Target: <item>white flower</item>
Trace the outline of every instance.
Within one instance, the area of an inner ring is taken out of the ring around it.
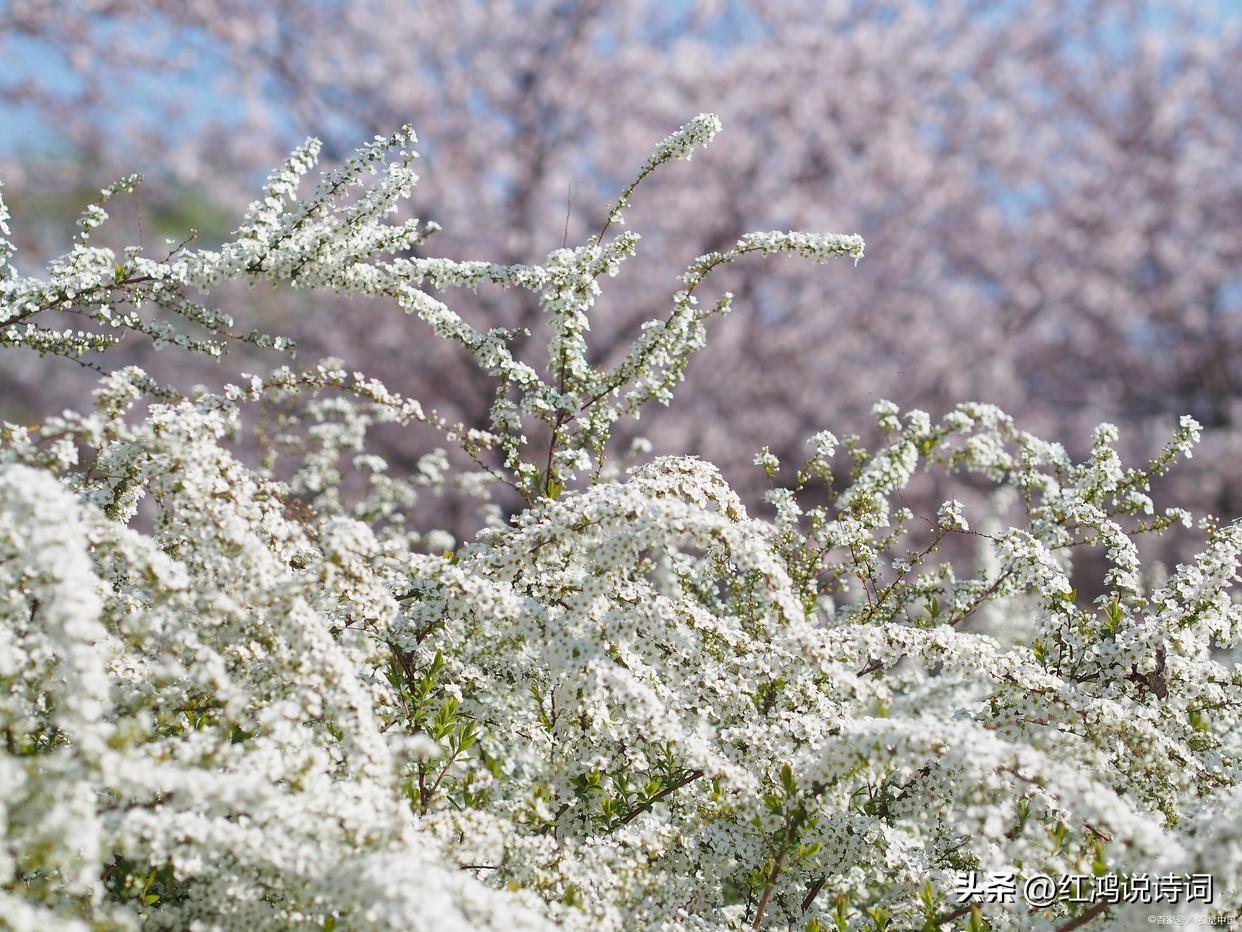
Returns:
[[[465,351],[497,384],[486,430],[459,425],[335,361],[243,379],[218,394],[171,395],[131,368],[104,377],[89,414],[68,412],[33,429],[0,424],[0,914],[15,928],[651,928],[800,927],[872,923],[882,908],[895,928],[922,927],[950,895],[955,867],[1069,874],[1220,870],[1217,908],[1242,909],[1236,824],[1242,755],[1237,581],[1242,526],[1206,519],[1204,550],[1158,580],[1134,540],[1184,518],[1177,508],[1155,514],[1150,481],[1189,454],[1200,427],[1184,418],[1161,455],[1140,470],[1123,466],[1106,425],[1081,464],[986,404],[964,404],[936,424],[926,412],[875,405],[885,441],[873,451],[846,437],[851,470],[834,476],[838,438],[825,430],[810,438],[811,457],[786,469],[767,447],[758,454],[775,520],[755,519],[711,463],[661,456],[624,474],[606,463],[618,422],[668,400],[728,295],[707,307],[695,293],[713,270],[749,252],[861,257],[859,237],[756,233],[692,263],[667,315],[649,322],[611,368],[596,364],[587,339],[599,286],[636,252],[634,234],[555,251],[542,267],[406,257],[430,228],[388,219],[415,185],[410,129],[373,141],[302,196],[319,144],[296,149],[220,251],[181,249],[162,262],[89,246],[104,208],[87,209],[78,243],[41,278],[0,278],[2,341],[70,357],[107,346],[107,339],[40,323],[75,306],[121,330],[197,352],[214,350],[121,309],[144,300],[229,338],[232,318],[188,298],[231,279],[388,297]],[[527,363],[512,332],[476,329],[422,286],[524,288],[548,314],[548,345]],[[905,493],[960,473],[1022,510],[1016,524],[973,535],[983,554],[962,556],[943,537],[970,530],[960,500],[946,500],[930,528]],[[478,500],[483,531],[468,541],[414,525],[412,507],[450,487]],[[404,475],[369,448],[373,428],[415,423],[444,440]],[[229,450],[241,425],[264,407],[278,411],[264,463],[248,466]],[[703,115],[657,146],[642,174],[707,142],[720,126]],[[1103,563],[1092,600],[1074,591],[1075,556],[1089,546]],[[991,928],[1029,929],[1032,915],[1022,903],[988,905]],[[489,494],[501,483],[525,504],[509,521]]]
[[[940,507],[937,514],[937,523],[940,528],[953,531],[969,531],[969,524],[962,513],[963,505],[959,500],[950,500],[943,503]]]

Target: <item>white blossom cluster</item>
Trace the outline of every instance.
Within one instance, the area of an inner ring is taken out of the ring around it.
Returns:
[[[1242,527],[1203,518],[1204,550],[1163,578],[1141,564],[1135,539],[1191,517],[1153,506],[1150,481],[1189,453],[1200,428],[1186,418],[1163,453],[1139,469],[1121,464],[1106,425],[1082,464],[984,404],[963,404],[943,418],[876,405],[886,442],[874,451],[823,430],[800,465],[759,452],[773,515],[754,518],[708,462],[660,456],[621,474],[604,462],[614,424],[670,397],[712,314],[729,310],[728,295],[702,307],[696,294],[711,270],[748,252],[861,257],[861,238],[758,233],[692,264],[666,318],[650,322],[615,366],[592,364],[587,338],[599,285],[638,249],[633,233],[557,251],[540,267],[419,258],[429,225],[388,220],[414,185],[409,130],[371,143],[303,200],[298,191],[319,150],[308,142],[273,176],[234,239],[217,252],[179,248],[162,261],[78,245],[41,280],[6,270],[0,301],[12,343],[78,357],[96,347],[40,328],[44,316],[150,302],[184,316],[189,294],[233,278],[387,296],[467,351],[497,385],[488,431],[459,426],[334,362],[243,379],[220,394],[171,395],[131,368],[105,375],[91,411],[0,429],[0,914],[11,929],[358,929],[595,928],[1010,929],[1128,928],[1134,916],[1063,901],[1034,914],[1018,904],[957,903],[951,892],[961,870],[1062,874],[1214,872],[1217,913],[1242,910],[1242,673],[1237,666],[1242,613],[1231,592],[1242,553]],[[478,331],[423,287],[523,287],[537,296],[551,323],[546,358],[522,360],[511,331]],[[490,519],[472,542],[405,526],[404,511],[419,495],[455,482],[479,497]],[[402,476],[366,449],[373,424],[430,426],[474,464],[464,471],[439,451]],[[931,517],[908,506],[903,492],[927,472],[995,486],[1012,519],[1004,527],[950,499]],[[229,445],[248,409],[276,412],[260,464],[246,466]],[[711,138],[719,123],[702,116],[659,146],[643,173]],[[1087,598],[1072,583],[1074,554],[1099,550],[1108,567]],[[486,500],[493,483],[513,485],[526,507],[506,522]],[[975,562],[946,559],[963,542],[984,554]],[[202,307],[193,320],[211,329],[224,318]]]

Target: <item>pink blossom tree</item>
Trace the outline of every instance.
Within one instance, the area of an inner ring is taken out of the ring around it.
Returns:
[[[762,441],[784,456],[819,426],[849,431],[881,397],[936,412],[975,397],[1007,407],[1028,427],[1087,444],[1087,424],[1113,419],[1140,448],[1185,411],[1203,420],[1212,463],[1239,462],[1242,378],[1242,19],[1224,6],[1166,0],[1058,0],[1004,4],[951,0],[629,3],[543,1],[478,3],[321,2],[39,2],[11,0],[0,13],[0,55],[38,64],[5,80],[3,94],[44,126],[72,158],[32,162],[28,150],[2,167],[13,188],[101,182],[161,148],[175,175],[148,185],[147,222],[173,182],[200,188],[222,204],[237,203],[259,172],[309,132],[324,136],[329,159],[361,136],[411,121],[418,127],[433,199],[418,201],[419,215],[444,223],[436,248],[448,255],[528,262],[601,226],[606,205],[648,145],[690,113],[713,109],[734,129],[727,141],[644,186],[631,214],[654,273],[616,289],[590,323],[598,346],[621,346],[639,321],[655,316],[685,262],[754,228],[857,229],[867,237],[869,257],[856,271],[806,271],[793,263],[758,280],[745,265],[730,273],[738,307],[695,363],[682,407],[643,424],[658,447],[692,448],[715,460],[744,491],[761,479],[749,462]],[[351,305],[273,298],[267,329],[294,330],[308,355],[336,354],[470,422],[482,422],[491,396],[456,354],[431,342],[417,324]],[[465,308],[481,323],[537,328],[535,303],[481,292]],[[1191,476],[1190,499],[1228,515],[1239,512],[1238,472]],[[5,391],[35,407],[55,400],[33,369],[0,372]],[[413,457],[398,439],[389,454]]]

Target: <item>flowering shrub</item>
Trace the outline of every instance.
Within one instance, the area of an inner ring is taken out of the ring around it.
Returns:
[[[963,404],[941,419],[876,405],[886,443],[874,451],[825,431],[810,438],[805,462],[784,465],[766,449],[755,460],[771,481],[771,520],[753,518],[709,463],[667,456],[622,469],[609,461],[613,425],[670,398],[711,317],[728,312],[730,295],[699,303],[710,272],[749,253],[861,258],[861,238],[762,232],[696,260],[663,319],[646,323],[619,363],[593,362],[587,338],[600,282],[636,253],[637,235],[614,234],[635,186],[625,189],[600,234],[537,265],[511,266],[418,257],[433,224],[390,219],[416,182],[409,129],[370,144],[301,197],[318,145],[308,141],[277,171],[231,241],[215,252],[177,243],[163,260],[91,245],[103,205],[85,212],[79,242],[40,279],[6,268],[0,291],[3,342],[92,364],[118,339],[142,338],[216,354],[237,338],[288,349],[273,336],[234,333],[232,319],[196,298],[228,279],[391,298],[471,356],[497,386],[488,430],[468,429],[329,361],[186,396],[130,367],[104,374],[92,410],[0,430],[0,827],[0,913],[11,928],[616,928],[996,929],[1133,927],[1139,906],[1085,906],[1066,895],[1042,911],[954,896],[958,872],[1017,870],[1018,876],[1213,872],[1217,912],[1242,910],[1239,610],[1229,595],[1242,549],[1242,528],[1203,518],[1205,550],[1164,578],[1140,565],[1135,538],[1192,518],[1153,507],[1149,482],[1191,451],[1199,426],[1186,417],[1161,455],[1139,469],[1122,466],[1107,425],[1081,464],[987,405]],[[451,287],[528,289],[551,323],[546,360],[521,359],[517,332],[476,329],[431,292]],[[407,526],[412,503],[451,485],[479,499],[486,528],[469,543]],[[425,425],[475,466],[435,453],[403,476],[367,450],[368,431],[378,424]],[[926,517],[905,504],[904,491],[929,471],[996,488],[995,511],[971,515],[955,500]],[[642,175],[709,142],[720,123],[704,114],[657,146]],[[262,463],[246,465],[229,448],[248,409],[272,411]],[[1093,600],[1071,587],[1072,554],[1100,547],[1110,566]],[[526,505],[507,523],[487,495],[507,484]],[[168,322],[176,316],[208,332],[194,339]],[[89,329],[51,327],[65,313]]]

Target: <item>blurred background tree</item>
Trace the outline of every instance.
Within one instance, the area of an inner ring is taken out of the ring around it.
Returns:
[[[868,257],[857,269],[787,264],[753,279],[745,265],[731,274],[738,308],[691,367],[684,402],[644,425],[657,449],[702,453],[754,498],[763,478],[749,463],[760,444],[788,456],[821,427],[845,433],[870,423],[865,410],[882,397],[939,414],[960,400],[1000,404],[1025,427],[1083,451],[1096,421],[1118,422],[1134,456],[1146,455],[1184,412],[1207,426],[1198,471],[1182,471],[1180,500],[1233,517],[1242,494],[1242,9],[1231,0],[807,0],[410,2],[405,0],[0,0],[1,170],[18,216],[49,218],[33,255],[53,250],[89,191],[128,171],[170,170],[149,182],[115,235],[154,246],[194,225],[208,239],[226,230],[267,170],[308,133],[324,137],[329,160],[361,140],[411,120],[422,137],[421,215],[444,225],[434,245],[439,254],[529,262],[601,226],[604,208],[653,142],[700,110],[718,111],[729,131],[690,168],[673,168],[644,187],[630,217],[650,274],[614,290],[591,323],[601,354],[666,304],[687,261],[754,228],[856,231],[867,237]],[[466,421],[482,424],[490,398],[468,364],[423,331],[423,324],[362,306],[274,294],[230,310],[249,325],[298,337],[304,361],[330,354]],[[33,418],[82,397],[91,374],[5,363],[0,415]],[[538,327],[535,305],[485,292],[455,296],[453,305],[477,324]],[[169,378],[218,381],[237,369],[164,372],[155,358],[136,361]],[[391,436],[386,456],[411,465],[423,450],[406,436]]]

